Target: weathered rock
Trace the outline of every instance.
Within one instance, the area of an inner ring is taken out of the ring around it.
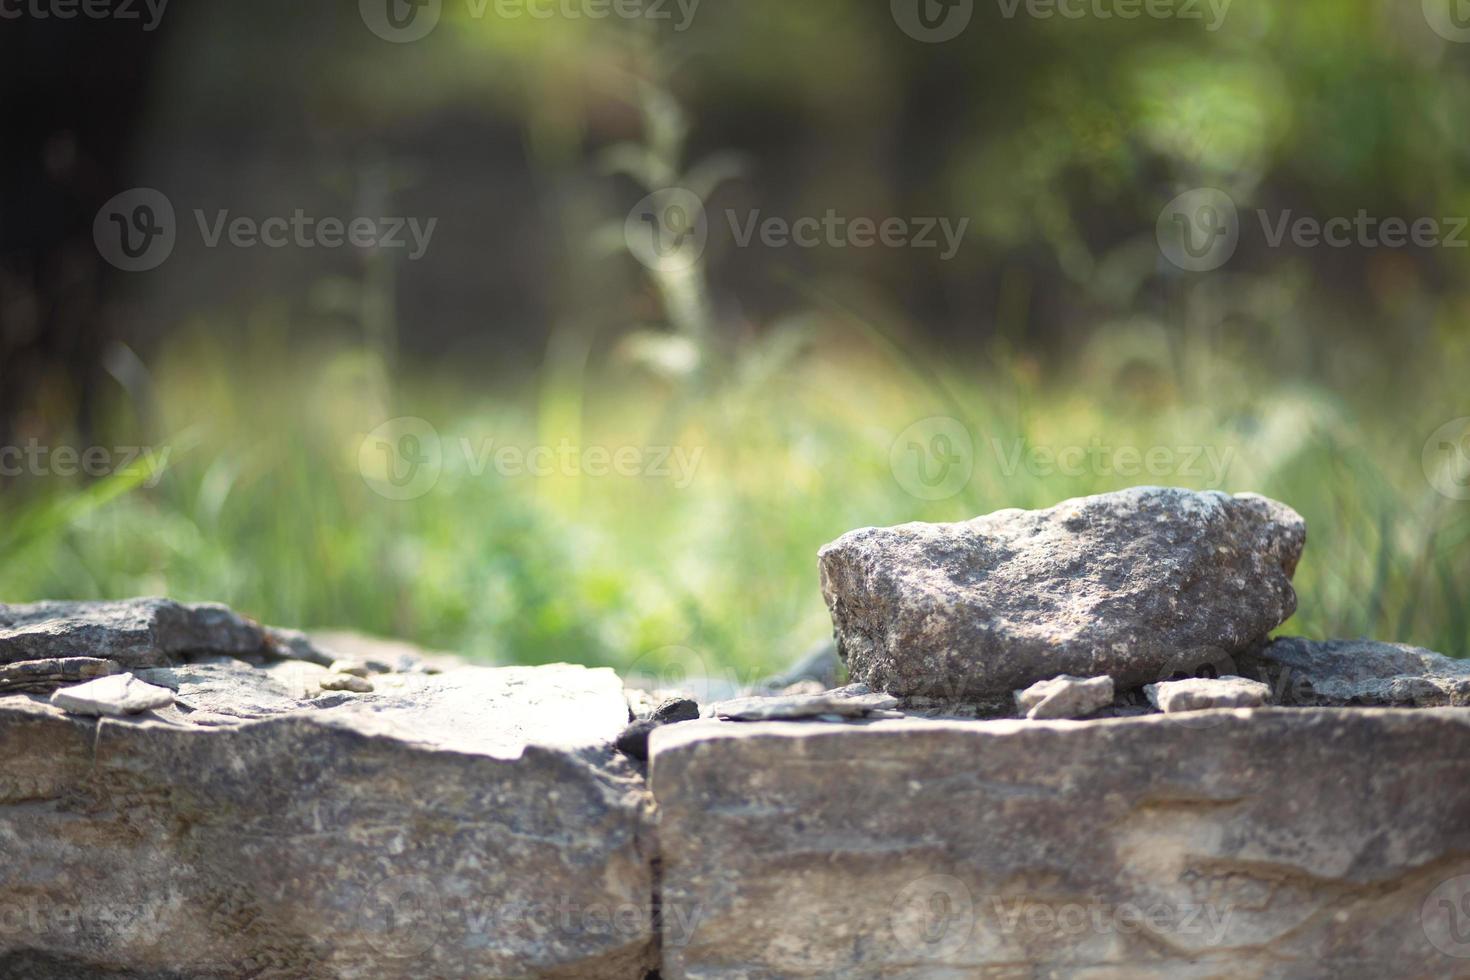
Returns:
[[[1431,978],[1470,975],[1470,946],[1460,902],[1470,900],[1470,713],[1453,709],[1332,711],[1267,708],[1249,714],[1220,712],[1218,724],[1201,730],[1162,716],[1082,722],[974,722],[886,721],[854,726],[702,721],[661,730],[652,737],[651,785],[659,806],[665,980],[782,977],[904,978],[1051,977],[1073,980],[1140,978]]]
[[[73,684],[121,672],[121,668],[113,661],[82,657],[22,661],[0,666],[0,693],[15,692],[43,693],[51,691],[62,685]]]
[[[148,672],[178,688],[176,703],[145,720],[86,721],[29,696],[0,696],[0,976],[33,978],[128,977],[602,977],[640,980],[653,967],[651,848],[643,783],[611,746],[627,717],[620,683],[612,671],[576,667],[468,668],[438,674],[378,675],[373,696],[335,695],[291,704],[292,680],[280,671],[215,661]]]
[[[1257,708],[1270,702],[1271,688],[1262,682],[1234,676],[1218,678],[1192,678],[1144,686],[1144,690],[1151,704],[1166,714],[1213,709]]]
[[[170,690],[149,684],[127,672],[103,677],[77,685],[56,690],[50,697],[50,703],[70,714],[86,716],[125,717],[165,707],[173,703],[174,695]]]
[[[892,709],[898,705],[898,699],[888,695],[872,693],[865,685],[855,685],[815,695],[800,695],[740,698],[716,704],[712,711],[717,718],[742,721],[777,720],[794,720],[832,716],[844,718],[860,718],[877,711]]]
[[[112,602],[42,602],[18,605],[0,605],[0,664],[34,659],[85,657],[115,661],[126,668],[167,665],[173,657],[216,654],[241,655],[264,652],[268,639],[261,627],[218,604],[183,604],[160,598],[143,598]]]
[[[1062,676],[1046,681],[1039,681],[1023,691],[1015,692],[1017,706],[1030,720],[1059,720],[1083,718],[1111,705],[1114,698],[1114,684],[1110,677],[1081,678],[1068,676]]]
[[[1056,675],[1110,676],[1124,688],[1158,680],[1182,653],[1203,648],[1232,653],[1252,647],[1294,612],[1296,600],[1291,581],[1305,541],[1304,521],[1290,508],[1262,497],[1147,487],[1070,501],[1044,511],[1005,510],[959,524],[915,524],[850,532],[820,552],[821,583],[842,653],[854,678],[891,693],[954,700],[1001,696]]]
[[[1470,706],[1470,663],[1411,646],[1360,640],[1316,642],[1298,638],[1283,638],[1241,658],[1241,667],[1271,685],[1282,705],[1380,706]]]

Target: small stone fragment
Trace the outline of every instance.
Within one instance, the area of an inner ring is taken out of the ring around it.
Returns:
[[[770,720],[797,720],[817,718],[828,715],[844,718],[861,718],[875,711],[892,709],[898,706],[898,699],[888,695],[871,693],[863,684],[814,695],[739,698],[716,704],[713,709],[715,716],[727,720],[749,721]]]
[[[686,698],[672,698],[661,702],[648,716],[635,719],[624,729],[615,742],[616,748],[624,754],[639,761],[646,762],[648,757],[648,740],[654,730],[665,725],[697,720],[700,716],[700,707],[694,700]]]
[[[1112,704],[1114,697],[1114,685],[1111,677],[1082,678],[1064,675],[1047,681],[1041,681],[1022,691],[1015,692],[1017,706],[1031,720],[1059,720],[1083,718]]]
[[[1193,678],[1148,685],[1144,689],[1150,703],[1166,714],[1221,708],[1248,708],[1261,707],[1269,701],[1271,690],[1265,683],[1235,676],[1217,678]]]
[[[75,715],[122,717],[168,706],[174,702],[174,694],[167,689],[145,683],[128,672],[104,677],[78,685],[57,690],[51,695],[50,702],[63,710]]]
[[[334,673],[346,674],[366,679],[370,673],[369,668],[365,665],[356,661],[341,659],[334,661],[328,669]]]
[[[114,661],[85,657],[51,658],[0,665],[0,692],[47,693],[62,685],[73,684],[121,672],[121,668]]]
[[[328,673],[318,680],[318,685],[322,691],[345,691],[355,693],[370,693],[375,690],[372,681],[356,675],[343,673]]]
[[[652,720],[660,724],[666,724],[697,720],[700,716],[700,707],[694,700],[686,698],[673,698],[665,701],[658,706],[651,715]]]

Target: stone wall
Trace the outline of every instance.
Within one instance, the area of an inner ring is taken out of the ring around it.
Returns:
[[[1267,500],[1147,490],[955,524],[860,532],[823,551],[823,580],[839,643],[737,699],[700,705],[679,692],[628,688],[611,670],[569,666],[474,668],[402,646],[268,629],[221,606],[146,600],[0,607],[0,978],[766,978],[1470,978],[1470,664],[1391,644],[1266,639],[1297,601],[1289,583],[1305,538],[1297,515]],[[839,648],[858,683],[840,688]]]

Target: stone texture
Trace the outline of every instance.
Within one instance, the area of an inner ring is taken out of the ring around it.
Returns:
[[[74,684],[120,672],[120,667],[114,662],[95,658],[73,657],[17,662],[0,666],[0,693],[14,692],[47,693],[63,685]]]
[[[114,661],[125,667],[160,666],[175,658],[198,654],[244,655],[266,652],[269,641],[264,629],[219,604],[183,604],[161,598],[143,598],[112,602],[45,602],[17,605],[0,605],[0,664],[27,660],[83,656]]]
[[[1030,720],[1061,720],[1082,718],[1095,713],[1111,705],[1114,699],[1114,685],[1111,677],[1082,678],[1063,676],[1046,681],[1040,681],[1024,690],[1015,692],[1017,706]]]
[[[1154,488],[1137,489],[1073,500],[1044,511],[1005,510],[959,524],[917,524],[853,531],[820,551],[821,582],[842,653],[854,679],[894,694],[949,699],[1000,697],[1056,675],[1111,676],[1123,688],[1169,677],[1177,659],[1204,648],[1231,654],[1253,646],[1293,613],[1297,601],[1290,581],[1305,542],[1305,524],[1291,508],[1262,497]]]
[[[103,677],[77,685],[59,689],[51,694],[50,703],[70,714],[85,716],[125,717],[165,707],[173,703],[174,695],[170,690],[149,684],[127,672]]]
[[[795,720],[833,716],[843,718],[862,718],[874,712],[892,709],[898,705],[898,699],[888,695],[872,693],[865,685],[855,685],[814,695],[788,695],[739,698],[713,705],[713,714],[719,718],[738,721]]]
[[[73,980],[78,977],[465,977],[641,978],[656,965],[652,932],[652,853],[643,783],[611,746],[628,717],[621,684],[611,671],[562,666],[375,675],[376,693],[306,696],[316,664],[253,665],[219,660],[146,671],[175,690],[175,704],[141,720],[81,720],[29,695],[0,698],[0,976]],[[131,657],[145,648],[146,629],[136,644],[122,649]]]
[[[1430,651],[1405,645],[1365,641],[1316,642],[1298,638],[1283,638],[1241,658],[1241,667],[1271,685],[1280,704],[1351,706],[1470,706],[1470,662],[1452,659]]]
[[[1470,944],[1459,902],[1469,902],[1470,824],[1470,713],[1453,709],[1332,711],[1268,708],[1249,713],[1219,713],[1219,723],[1201,730],[1162,716],[1081,722],[977,722],[887,721],[851,726],[703,721],[663,729],[653,735],[650,779],[659,809],[665,980],[771,977],[918,978],[1058,978],[1064,980],[1335,978],[1366,979],[1470,977]]]
[[[1263,682],[1232,676],[1218,678],[1191,678],[1148,685],[1144,689],[1150,703],[1166,714],[1213,709],[1257,708],[1270,702],[1271,688]]]

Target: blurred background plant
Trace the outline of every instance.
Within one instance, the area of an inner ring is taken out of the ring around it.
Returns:
[[[1434,33],[1418,5],[1376,0],[1235,1],[1217,32],[1191,21],[1009,18],[983,4],[956,40],[925,45],[902,33],[884,3],[705,2],[671,21],[504,16],[495,4],[445,3],[439,26],[416,43],[384,42],[350,4],[202,1],[168,12],[156,37],[106,49],[58,22],[21,24],[53,57],[19,54],[5,71],[27,112],[0,193],[0,445],[168,446],[166,472],[141,463],[98,479],[27,473],[0,483],[0,594],[6,601],[158,593],[228,602],[272,623],[396,634],[491,661],[632,664],[653,650],[685,649],[740,672],[780,666],[830,629],[814,575],[816,548],[853,526],[964,517],[1145,482],[1264,492],[1293,504],[1310,522],[1293,631],[1316,636],[1377,636],[1470,655],[1470,504],[1436,490],[1425,444],[1442,424],[1470,414],[1463,381],[1470,348],[1467,249],[1271,248],[1255,215],[1447,217],[1470,214],[1470,48]],[[439,221],[421,260],[384,249],[205,248],[194,210],[235,215],[402,215]],[[760,216],[971,219],[952,262],[925,248],[740,247],[730,226]],[[127,275],[104,267],[91,245],[91,219],[107,197],[137,185],[163,189],[178,211],[178,246],[160,269]],[[1166,202],[1197,186],[1224,189],[1241,208],[1241,247],[1221,270],[1185,273],[1161,257],[1154,226]],[[503,475],[495,448],[676,447],[698,463],[687,486],[667,476]],[[387,419],[426,419],[438,434],[443,472],[421,497],[388,500],[360,464],[363,440]],[[630,208],[672,187],[701,199],[709,240],[690,263],[640,264],[623,233]],[[953,418],[969,439],[966,482],[943,500],[913,494],[892,452],[902,433],[929,417]],[[127,56],[139,79],[70,110],[40,99],[78,65]],[[1168,450],[1169,469],[1140,477],[1097,462],[1061,471],[1047,456],[1086,446]]]

